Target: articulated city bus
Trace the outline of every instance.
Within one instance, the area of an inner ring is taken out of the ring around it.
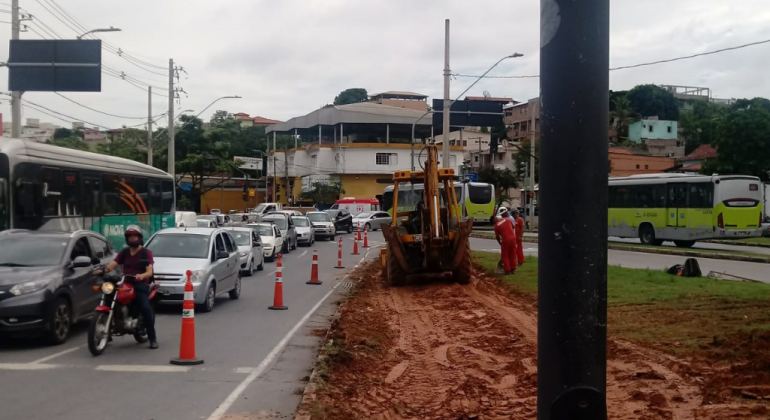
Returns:
[[[172,176],[162,170],[130,160],[17,139],[0,138],[0,230],[15,229],[70,231],[85,229],[102,233],[118,250],[124,246],[123,232],[126,226],[133,224],[139,225],[147,238],[158,230],[175,225],[175,203],[174,184]]]
[[[464,218],[471,217],[474,219],[474,223],[489,223],[495,210],[495,199],[494,186],[487,183],[465,182],[465,183],[455,183],[455,191],[458,203],[457,213],[462,214]],[[410,196],[408,186],[402,186],[399,190],[399,196],[398,211],[401,212],[414,210],[422,197],[424,186],[420,183],[413,184],[414,191]],[[393,207],[393,196],[394,186],[389,186],[384,189],[382,204],[382,211],[386,211],[390,213]]]
[[[659,245],[668,239],[680,247],[691,247],[697,240],[716,239],[735,239],[761,236],[761,226],[763,215],[763,194],[761,181],[758,177],[736,175],[710,176],[672,174],[640,175],[621,178],[609,178],[608,235],[618,237],[639,238],[643,244]]]

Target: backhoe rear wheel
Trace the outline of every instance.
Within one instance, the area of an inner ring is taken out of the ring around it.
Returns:
[[[387,269],[386,283],[390,286],[400,286],[405,284],[405,279],[406,275],[404,271],[398,262],[393,252],[388,250],[387,254],[386,271]]]
[[[455,281],[460,284],[469,284],[471,279],[472,271],[472,258],[470,244],[468,239],[468,242],[464,248],[463,255],[461,260],[459,264],[453,272],[453,276]]]

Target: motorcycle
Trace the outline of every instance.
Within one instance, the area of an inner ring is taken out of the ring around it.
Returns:
[[[103,353],[109,341],[115,336],[133,335],[134,339],[139,343],[144,343],[148,341],[147,333],[142,322],[142,317],[137,309],[130,306],[136,297],[133,284],[126,282],[127,277],[123,276],[117,283],[106,281],[99,286],[103,294],[101,302],[95,310],[95,315],[92,319],[88,331],[88,348],[92,355],[97,356]],[[159,285],[153,282],[150,286],[150,303],[154,301]]]

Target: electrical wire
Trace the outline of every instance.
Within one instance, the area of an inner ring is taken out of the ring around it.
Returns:
[[[90,107],[82,104],[72,99],[57,92],[53,92],[57,95],[77,105],[95,112],[105,115],[118,118],[129,119],[137,119],[146,120],[148,117],[133,117],[117,115],[104,112]],[[165,114],[159,114],[152,117],[155,117],[165,115]]]
[[[759,45],[770,43],[770,39],[768,39],[730,47],[728,47],[712,51],[677,57],[649,62],[610,68],[609,71],[614,71],[649,66],[691,59],[703,56],[713,55],[719,53],[741,49]],[[514,79],[539,78],[539,75],[525,75],[523,76],[484,76],[484,78],[493,79]],[[482,76],[475,75],[453,74],[456,77],[478,78]]]

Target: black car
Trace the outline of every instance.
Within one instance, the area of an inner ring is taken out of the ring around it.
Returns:
[[[60,344],[67,340],[72,324],[91,315],[100,301],[101,292],[93,289],[101,280],[93,272],[96,264],[106,264],[114,259],[115,252],[107,240],[98,234],[90,231],[65,232],[15,231],[0,232],[0,335],[43,335],[51,344]]]
[[[344,231],[348,233],[353,233],[353,218],[349,211],[343,209],[338,210],[325,210],[332,218],[334,222],[337,233]]]

